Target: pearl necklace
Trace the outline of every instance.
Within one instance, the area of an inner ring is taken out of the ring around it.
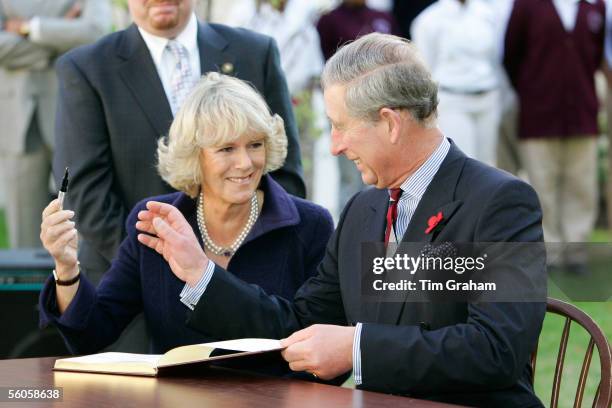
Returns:
[[[227,248],[222,247],[216,244],[209,235],[205,221],[203,207],[204,205],[203,192],[201,192],[198,199],[197,216],[197,223],[206,248],[216,255],[222,255],[226,257],[229,257],[235,254],[235,253],[249,233],[258,217],[258,201],[256,191],[253,195],[251,199],[250,213],[246,225],[240,233],[235,241]]]

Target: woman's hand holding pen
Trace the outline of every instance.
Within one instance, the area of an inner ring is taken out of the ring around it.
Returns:
[[[138,234],[138,240],[143,244],[153,249],[163,256],[170,266],[174,274],[180,279],[193,287],[200,280],[208,265],[209,260],[205,254],[193,230],[180,211],[173,205],[152,201],[146,203],[147,209],[139,212],[136,228],[144,233]]]
[[[40,237],[44,247],[51,255],[55,261],[57,276],[62,280],[67,280],[78,274],[78,264],[77,254],[78,242],[77,231],[75,228],[75,223],[71,220],[74,216],[74,212],[69,210],[61,210],[59,199],[54,199],[43,211]]]

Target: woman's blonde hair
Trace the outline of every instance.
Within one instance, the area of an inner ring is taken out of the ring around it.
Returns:
[[[158,172],[169,185],[193,198],[197,196],[201,183],[200,153],[202,148],[218,146],[233,142],[246,134],[263,134],[266,153],[266,163],[263,174],[275,170],[283,166],[287,153],[287,139],[282,118],[278,115],[272,115],[262,96],[249,84],[236,78],[216,73],[207,73],[196,85],[179,110],[170,128],[168,137],[162,137],[158,142]]]

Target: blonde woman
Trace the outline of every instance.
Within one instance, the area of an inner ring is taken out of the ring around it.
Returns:
[[[281,167],[286,157],[287,142],[282,119],[277,115],[272,116],[262,97],[249,84],[235,78],[211,73],[204,76],[185,102],[172,124],[168,138],[160,140],[158,148],[158,170],[164,180],[179,192],[143,200],[133,209],[126,222],[127,234],[110,269],[96,288],[79,271],[77,255],[77,235],[70,210],[60,210],[58,201],[54,199],[44,211],[41,232],[42,243],[55,260],[55,277],[48,280],[40,295],[41,325],[53,324],[62,332],[71,353],[90,353],[98,351],[115,341],[123,330],[138,313],[143,312],[151,335],[153,353],[162,353],[177,346],[208,341],[215,338],[193,331],[184,324],[206,282],[185,282],[178,279],[170,269],[171,262],[139,242],[137,229],[153,232],[152,226],[138,222],[138,213],[146,208],[147,201],[160,201],[175,206],[188,221],[209,258],[241,279],[261,286],[268,292],[291,298],[303,282],[315,273],[333,228],[332,220],[328,211],[314,204],[288,194],[267,173]]]

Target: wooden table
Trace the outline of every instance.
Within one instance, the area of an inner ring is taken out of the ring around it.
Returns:
[[[63,401],[0,403],[0,407],[33,407],[54,406],[63,408],[76,407],[132,407],[136,408],[165,407],[175,408],[192,407],[264,407],[268,408],[299,407],[319,408],[330,407],[383,407],[442,408],[450,405],[372,392],[351,389],[297,380],[262,376],[219,368],[206,368],[195,373],[158,378],[64,372],[55,372],[51,369],[56,358],[34,358],[28,359],[0,360],[0,387],[37,387],[42,388],[63,387]]]

